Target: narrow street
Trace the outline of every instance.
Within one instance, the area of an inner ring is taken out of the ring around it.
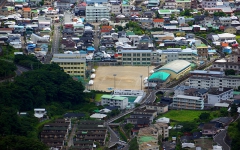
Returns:
[[[77,126],[75,123],[72,128],[71,132],[68,139],[68,147],[71,148],[69,147],[73,146],[73,138],[74,138],[77,127]]]
[[[214,137],[214,141],[220,145],[221,147],[222,145],[223,150],[230,150],[230,149],[229,145],[226,144],[225,139],[227,131],[227,129],[226,129],[222,131]]]

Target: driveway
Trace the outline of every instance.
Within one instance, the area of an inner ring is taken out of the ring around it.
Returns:
[[[68,147],[74,146],[73,145],[73,138],[75,134],[77,127],[77,126],[78,125],[74,124],[71,131],[70,135],[68,139]]]
[[[227,129],[226,129],[222,131],[214,137],[214,140],[218,145],[222,146],[223,150],[230,150],[230,149],[229,145],[226,144],[225,139],[227,131]]]

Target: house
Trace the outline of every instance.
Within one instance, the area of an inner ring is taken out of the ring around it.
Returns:
[[[121,14],[121,5],[118,4],[120,3],[112,3],[111,8],[111,13],[117,15]]]
[[[194,140],[193,136],[183,136],[179,138],[181,139],[180,140],[182,144],[182,148],[194,148],[195,147]]]
[[[112,26],[107,26],[105,25],[101,27],[101,33],[110,33],[112,30]]]
[[[90,118],[99,119],[103,119],[108,116],[104,114],[94,113],[96,114],[92,114],[90,117]]]
[[[163,104],[171,105],[173,101],[173,99],[171,98],[166,97],[162,97],[160,103]]]
[[[126,4],[122,4],[122,14],[126,16],[128,16],[132,13],[131,12],[132,5]]]
[[[143,28],[146,29],[151,29],[152,27],[153,20],[148,18],[139,18],[138,20]]]
[[[31,18],[31,8],[27,7],[28,8],[23,8],[22,11],[22,16],[25,18]]]
[[[215,123],[205,123],[203,126],[202,130],[202,134],[205,136],[215,136],[213,135],[217,134],[217,129],[218,131],[217,124]]]
[[[45,109],[45,108],[35,108],[34,111],[34,116],[38,118],[43,118],[45,114],[46,116],[47,112]]]
[[[202,58],[202,59],[206,59],[208,56],[208,51],[209,47],[207,45],[203,44],[198,44],[200,45],[196,45],[198,56]]]
[[[218,20],[219,18],[219,23],[224,26],[230,26],[232,21],[233,20],[229,17],[219,17]]]
[[[220,123],[223,127],[228,126],[233,120],[233,118],[231,117],[218,117],[220,118],[216,118],[210,121],[212,122],[216,122]]]
[[[160,28],[164,26],[164,19],[153,19],[153,27],[156,28]]]
[[[168,105],[159,103],[154,103],[150,104],[147,104],[146,107],[147,110],[156,110],[158,114],[164,113],[168,111]]]
[[[76,43],[70,38],[63,38],[62,42],[60,43],[62,44],[61,47],[64,51],[72,50],[76,50]]]
[[[208,104],[215,105],[215,103],[218,103],[223,100],[230,100],[228,99],[233,98],[233,89],[231,88],[225,88],[219,87],[221,88],[210,88],[210,90],[208,92]]]
[[[156,118],[157,116],[157,111],[155,110],[139,109],[135,109],[133,112],[133,114],[146,115],[152,115],[153,118]]]
[[[237,33],[237,29],[236,28],[232,26],[227,26],[229,27],[224,28],[224,32],[226,33],[235,34]]]

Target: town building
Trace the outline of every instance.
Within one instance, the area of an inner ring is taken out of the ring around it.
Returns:
[[[85,78],[86,62],[86,54],[54,54],[52,59],[51,62],[57,63],[62,69],[63,67],[64,72],[72,76],[76,76],[80,77]]]
[[[93,6],[86,6],[86,21],[90,23],[101,22],[101,19],[110,19],[110,11],[108,7],[106,6],[95,3]]]
[[[151,64],[151,58],[152,58],[151,56],[152,50],[119,50],[118,54],[119,53],[123,54],[121,55],[121,59],[122,60],[118,61],[119,62],[123,65],[147,65]]]
[[[173,99],[172,107],[179,109],[191,109],[202,110],[204,107],[204,99],[200,97],[192,96],[180,95],[176,95],[178,96],[174,96]]]
[[[179,9],[191,9],[191,0],[176,0],[176,8]]]
[[[129,98],[125,97],[110,95],[102,95],[101,98],[101,105],[106,105],[119,107],[121,109],[125,109],[128,105],[128,99]]]
[[[215,105],[215,104],[225,100],[229,100],[229,99],[233,98],[233,89],[231,88],[223,88],[219,87],[221,88],[210,88],[210,90],[208,92],[208,104]]]

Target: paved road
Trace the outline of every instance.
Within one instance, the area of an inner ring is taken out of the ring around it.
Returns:
[[[24,72],[26,72],[30,70],[31,69],[28,69],[18,65],[15,66],[17,67],[16,74],[18,76],[20,75]]]
[[[94,26],[95,26],[95,30],[93,31],[95,31],[94,36],[94,46],[95,50],[98,50],[100,42],[100,30],[97,28],[99,28],[99,24],[95,23]]]
[[[72,130],[71,129],[71,134],[69,135],[68,142],[68,147],[74,146],[73,145],[73,137],[75,136],[76,128],[77,130],[77,126],[78,125],[74,124]]]
[[[226,129],[222,131],[214,137],[214,140],[217,144],[218,142],[218,145],[222,146],[223,150],[230,150],[230,147],[226,144],[225,139],[227,131],[227,129]]]

